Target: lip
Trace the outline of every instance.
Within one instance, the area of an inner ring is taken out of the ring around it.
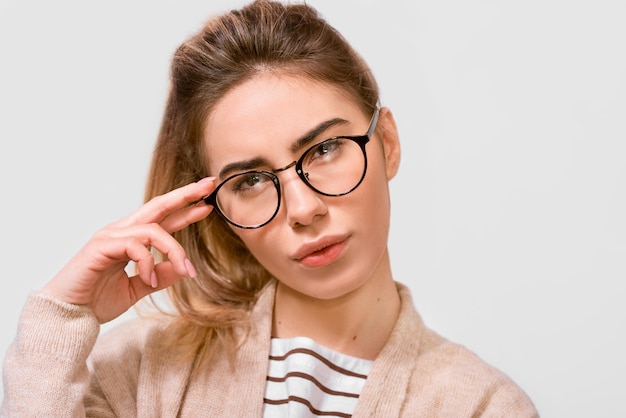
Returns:
[[[346,246],[348,237],[344,236],[326,236],[312,242],[306,243],[299,248],[294,254],[292,258],[307,267],[322,267],[331,263],[340,257],[343,253]]]

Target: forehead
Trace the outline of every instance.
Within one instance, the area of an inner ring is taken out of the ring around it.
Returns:
[[[322,122],[335,118],[343,118],[350,122],[357,122],[366,117],[362,113],[358,104],[348,93],[331,84],[315,81],[305,77],[261,74],[232,89],[217,104],[207,118],[203,135],[204,144],[211,174],[215,174],[224,165],[232,162],[261,156],[266,157],[271,156],[281,163],[292,155],[288,155],[291,144],[299,137]]]

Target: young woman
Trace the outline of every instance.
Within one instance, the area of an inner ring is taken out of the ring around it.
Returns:
[[[396,175],[401,157],[398,134],[391,110],[380,106],[376,82],[366,64],[336,31],[306,5],[288,5],[262,0],[212,19],[176,51],[171,68],[172,86],[151,167],[145,205],[129,216],[100,230],[41,291],[30,296],[22,315],[16,339],[7,354],[4,372],[5,395],[1,411],[7,416],[99,416],[184,417],[411,416],[537,416],[534,405],[514,382],[461,346],[449,342],[424,326],[412,303],[408,289],[393,278],[387,246],[390,211],[388,182]],[[174,309],[132,319],[99,337],[99,325],[120,316],[140,299],[165,288]],[[127,274],[127,263],[135,262],[137,275]]]

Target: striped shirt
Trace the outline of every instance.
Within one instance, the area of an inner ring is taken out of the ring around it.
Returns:
[[[373,362],[343,354],[321,345],[306,336],[286,339],[272,338],[264,403],[264,418],[303,417],[351,417],[356,407],[358,399],[372,366]]]

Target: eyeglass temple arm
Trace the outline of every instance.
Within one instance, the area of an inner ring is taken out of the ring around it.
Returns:
[[[371,137],[373,134],[376,127],[378,118],[379,116],[379,112],[380,108],[377,107],[372,117],[369,128],[367,134],[368,137]]]

